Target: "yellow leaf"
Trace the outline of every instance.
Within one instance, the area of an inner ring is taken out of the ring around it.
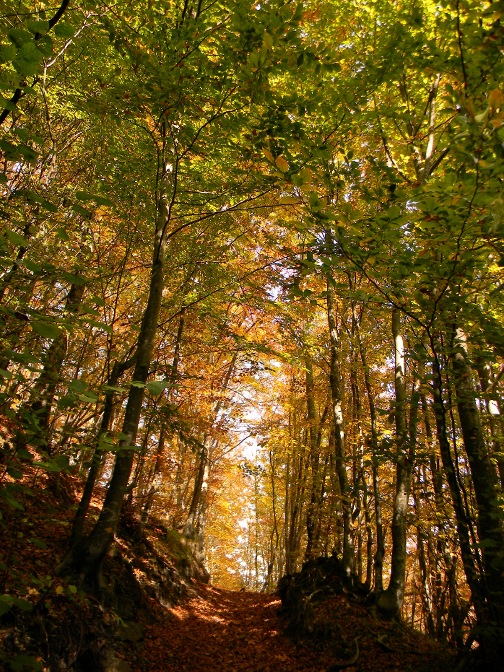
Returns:
[[[308,168],[304,168],[300,171],[299,175],[303,182],[304,183],[309,183],[313,182],[314,177],[314,173]]]
[[[265,45],[268,49],[272,49],[273,45],[273,37],[267,32],[265,32],[263,36],[264,43]]]
[[[499,89],[495,89],[490,92],[488,101],[491,108],[496,109],[502,106],[504,99],[504,95]]]
[[[57,595],[60,595],[64,592],[64,588],[60,585],[59,584],[56,588],[56,591],[55,591]]]
[[[289,165],[285,158],[282,156],[280,156],[275,159],[275,163],[281,172],[285,173],[289,169]]]
[[[262,150],[263,153],[267,159],[269,161],[272,163],[274,162],[274,158],[271,152],[267,149],[263,147]]]

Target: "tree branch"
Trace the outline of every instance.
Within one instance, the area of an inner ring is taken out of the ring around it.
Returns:
[[[16,106],[20,99],[25,95],[21,88],[17,88],[14,93],[9,102],[12,108],[5,108],[0,115],[0,126]],[[49,21],[49,30],[51,30],[61,18],[65,12],[71,0],[63,0],[60,7],[54,15]],[[36,41],[40,39],[41,35],[40,33],[35,33],[34,40]],[[36,77],[34,84],[39,80]]]

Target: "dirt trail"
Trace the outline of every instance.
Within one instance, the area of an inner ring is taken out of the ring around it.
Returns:
[[[142,658],[142,670],[153,672],[323,672],[333,660],[326,655],[297,646],[282,634],[283,622],[279,615],[280,601],[274,596],[243,592],[232,592],[206,586],[201,595],[180,606],[166,612],[155,625],[147,627]]]
[[[345,668],[345,672],[445,672],[455,668],[453,652],[413,631],[375,620],[364,607],[349,603],[343,596],[335,596],[330,609],[330,618],[336,618],[342,636],[349,646],[345,651],[331,650],[331,645],[313,644],[309,647],[295,642],[284,635],[285,623],[279,613],[281,603],[277,596],[243,592],[233,592],[199,585],[198,596],[171,610],[156,606],[156,623],[147,625],[140,660],[135,666],[134,672],[326,672],[332,664],[351,659],[355,638],[358,637],[360,654],[356,663]],[[388,644],[383,639],[386,635]]]

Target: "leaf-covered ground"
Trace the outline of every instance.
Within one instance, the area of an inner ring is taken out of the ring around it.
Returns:
[[[312,614],[313,625],[331,623],[332,642],[327,637],[296,639],[285,634],[288,620],[276,595],[226,591],[188,579],[182,581],[173,563],[178,551],[170,546],[173,541],[164,528],[152,526],[141,544],[124,526],[108,571],[120,593],[112,607],[104,610],[94,601],[54,576],[54,567],[64,554],[76,495],[73,490],[76,481],[64,477],[50,480],[40,468],[29,468],[14,490],[15,505],[6,500],[0,501],[1,525],[4,541],[0,549],[0,591],[23,600],[31,609],[12,618],[8,612],[0,624],[0,670],[13,668],[1,664],[16,655],[30,654],[40,670],[74,669],[73,661],[90,651],[101,660],[108,649],[115,655],[114,669],[135,672],[324,672],[344,668],[350,672],[446,672],[455,669],[453,653],[413,631],[379,620],[363,602],[351,594],[331,594],[316,604]],[[117,635],[117,624],[126,621],[134,626],[135,637]],[[352,665],[340,666],[355,657],[357,641],[359,649],[357,660]],[[86,663],[77,668],[93,672],[96,668]],[[167,583],[168,598],[161,583]],[[7,643],[7,658],[1,655]],[[175,601],[179,603],[174,607],[165,606]],[[122,563],[116,562],[120,554],[124,559]]]
[[[447,670],[454,669],[453,659],[436,644],[414,633],[409,633],[375,619],[362,607],[352,604],[343,596],[338,597],[339,604],[333,604],[333,616],[340,624],[348,649],[331,650],[331,645],[325,642],[296,642],[284,634],[285,622],[281,614],[281,603],[277,596],[242,592],[231,592],[208,586],[198,586],[198,596],[175,608],[158,613],[155,624],[147,625],[139,670],[155,672],[324,672],[332,665],[336,666],[352,659],[355,652],[355,638],[359,637],[359,656],[355,664],[344,667],[349,672],[394,672]]]

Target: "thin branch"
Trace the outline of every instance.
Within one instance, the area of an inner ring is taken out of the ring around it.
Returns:
[[[0,115],[0,125],[3,123],[16,106],[19,101],[25,94],[21,88],[17,88],[10,100],[11,108],[5,108]],[[67,9],[70,0],[63,0],[58,10],[49,22],[49,30],[52,29],[61,18]],[[34,40],[36,41],[40,39],[41,35],[40,33],[35,33]],[[33,85],[39,80],[35,78]]]
[[[459,50],[462,73],[463,74],[464,88],[467,92],[468,86],[468,81],[466,68],[465,63],[463,47],[463,41],[461,25],[460,16],[460,0],[457,0],[456,5],[457,17],[456,21],[457,31],[457,35]]]

